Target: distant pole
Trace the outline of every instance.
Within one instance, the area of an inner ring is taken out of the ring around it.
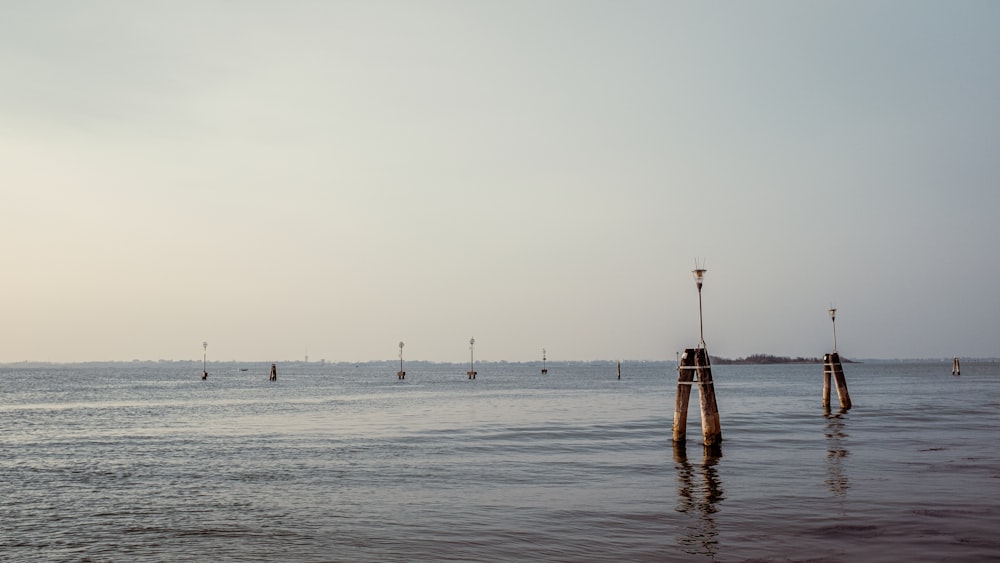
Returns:
[[[475,379],[477,374],[474,368],[474,349],[475,339],[471,337],[469,342],[470,348],[470,369],[467,373],[469,379]]]
[[[203,343],[203,369],[202,378],[203,380],[207,379],[208,374],[207,371],[207,348],[208,344],[205,340]]]
[[[403,354],[404,342],[400,341],[398,345],[399,349],[400,368],[397,373],[398,379],[405,379],[405,372],[403,369]]]
[[[546,365],[546,349],[542,347],[543,361],[543,366],[541,370],[541,375],[546,375],[548,372]]]
[[[960,365],[959,358],[954,356],[953,361],[953,366],[952,375],[960,375]]]

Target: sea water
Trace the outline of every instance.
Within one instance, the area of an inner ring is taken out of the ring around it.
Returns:
[[[852,410],[823,412],[821,365],[714,366],[724,441],[718,451],[701,447],[696,388],[692,393],[687,446],[673,445],[671,431],[677,376],[673,362],[624,362],[620,381],[613,362],[549,363],[544,377],[537,363],[477,363],[478,378],[469,381],[465,364],[407,363],[405,380],[397,379],[398,363],[331,364],[279,363],[277,382],[267,381],[270,364],[208,364],[209,379],[201,381],[201,363],[156,363],[0,366],[0,559],[7,561],[623,561],[902,561],[980,561],[1000,558],[1000,364],[964,362],[960,377],[945,362],[845,363]]]

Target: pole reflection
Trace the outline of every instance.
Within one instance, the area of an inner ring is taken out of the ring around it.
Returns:
[[[845,431],[846,409],[841,409],[833,414],[828,407],[823,409],[827,423],[824,433],[827,440],[827,476],[826,483],[830,491],[838,497],[845,498],[850,485],[846,470],[845,459],[849,454],[844,443],[849,436]]]
[[[700,464],[694,465],[688,460],[685,443],[674,442],[674,461],[678,471],[677,512],[691,515],[693,519],[690,524],[681,527],[681,533],[677,539],[679,546],[687,553],[695,555],[705,555],[713,558],[717,555],[719,530],[714,516],[718,509],[716,505],[724,499],[724,493],[718,473],[717,464],[722,455],[720,446],[703,446],[703,456]]]

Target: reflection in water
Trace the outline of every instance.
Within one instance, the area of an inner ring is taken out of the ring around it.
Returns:
[[[843,443],[848,436],[845,432],[845,418],[847,411],[841,408],[837,413],[831,413],[828,407],[823,410],[828,423],[824,432],[828,442],[827,457],[827,483],[829,490],[839,497],[845,497],[850,485],[843,461],[850,454]]]
[[[678,543],[686,553],[715,557],[718,541],[718,527],[714,515],[717,510],[716,504],[724,499],[724,492],[721,486],[716,465],[722,454],[719,446],[703,446],[703,459],[700,465],[694,466],[688,461],[685,444],[674,442],[674,458],[678,472],[678,512],[689,514],[696,518],[693,524],[683,528],[683,533],[678,539]]]

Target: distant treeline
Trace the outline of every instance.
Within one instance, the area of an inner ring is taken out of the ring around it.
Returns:
[[[711,356],[711,363],[717,365],[750,364],[822,364],[822,358],[794,357],[778,356],[767,354],[754,354],[741,358],[733,359]],[[840,358],[843,363],[850,363],[848,359]]]

